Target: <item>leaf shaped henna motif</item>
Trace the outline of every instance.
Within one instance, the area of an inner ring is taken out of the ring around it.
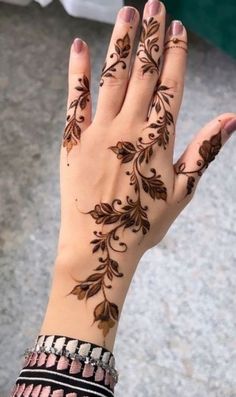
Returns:
[[[159,67],[160,63],[159,61],[155,61],[154,57],[154,53],[159,51],[159,47],[158,43],[159,37],[149,38],[158,32],[161,24],[152,17],[147,20],[145,19],[143,22],[141,33],[139,49],[137,52],[137,55],[142,63],[141,69],[143,74],[148,72],[152,74],[155,72],[158,74],[159,72]]]
[[[126,33],[124,37],[122,39],[118,39],[115,44],[115,52],[113,52],[110,56],[111,59],[115,59],[113,63],[109,66],[107,66],[107,60],[105,63],[103,67],[101,76],[100,85],[101,87],[104,83],[104,78],[107,77],[111,77],[115,78],[114,72],[118,71],[117,70],[117,66],[120,65],[125,70],[127,66],[125,60],[123,59],[127,58],[130,52],[131,47],[130,42],[130,38],[128,33]]]
[[[108,147],[114,152],[121,163],[131,164],[131,170],[125,172],[128,175],[135,194],[135,200],[127,195],[125,203],[119,199],[115,199],[110,203],[103,202],[95,205],[93,209],[86,213],[92,217],[97,225],[111,225],[111,229],[105,233],[95,230],[94,233],[95,238],[89,242],[93,245],[92,252],[100,255],[98,259],[99,263],[95,269],[93,274],[89,276],[84,280],[74,280],[78,283],[71,292],[80,300],[89,298],[101,292],[103,296],[103,300],[97,304],[93,312],[94,318],[93,324],[98,321],[98,328],[102,330],[105,344],[105,337],[113,326],[114,327],[119,317],[119,307],[113,302],[109,301],[106,294],[106,290],[112,288],[111,282],[116,277],[123,277],[124,275],[120,270],[118,262],[112,258],[112,253],[119,253],[126,252],[128,247],[125,242],[120,240],[120,232],[129,229],[135,233],[141,232],[143,236],[147,234],[150,229],[150,223],[148,217],[148,206],[141,203],[141,190],[154,200],[167,200],[167,189],[161,177],[154,168],[150,168],[150,175],[146,175],[143,170],[144,163],[148,164],[154,152],[153,148],[156,145],[166,149],[169,141],[169,126],[174,123],[172,114],[166,110],[166,106],[170,105],[169,98],[173,98],[173,95],[168,92],[169,88],[162,86],[158,98],[155,105],[159,102],[160,112],[160,116],[156,123],[150,124],[146,129],[157,130],[148,134],[148,140],[140,136],[136,143],[125,141],[118,141],[116,145]]]
[[[167,198],[167,190],[162,180],[161,179],[161,175],[156,175],[156,170],[152,168],[150,171],[154,174],[150,177],[142,177],[142,184],[143,190],[151,196],[151,198],[156,199],[161,199],[166,200]]]
[[[186,170],[186,164],[187,163],[183,162],[174,170],[177,175],[181,174],[187,176],[187,190],[185,197],[191,194],[193,189],[195,185],[196,179],[193,175],[194,174],[201,176],[204,170],[208,168],[209,164],[214,160],[216,156],[219,152],[222,146],[221,135],[221,131],[214,135],[208,140],[204,140],[201,145],[199,149],[199,153],[201,157],[195,164],[199,167],[195,170],[191,171]]]
[[[89,88],[89,82],[88,78],[84,75],[83,77],[78,79],[79,85],[75,88],[79,93],[78,98],[72,101],[69,107],[69,110],[73,109],[73,112],[67,116],[67,123],[64,131],[63,138],[63,147],[65,147],[67,151],[67,156],[71,150],[72,150],[73,146],[78,144],[81,134],[81,129],[80,124],[86,119],[81,115],[77,118],[77,111],[79,107],[81,111],[85,109],[89,100],[90,93]]]

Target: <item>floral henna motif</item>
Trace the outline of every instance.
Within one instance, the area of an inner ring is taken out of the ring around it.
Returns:
[[[105,344],[105,337],[113,326],[114,327],[119,317],[119,307],[113,302],[109,301],[106,294],[106,290],[112,288],[111,283],[114,277],[123,277],[123,273],[120,271],[119,264],[113,257],[112,253],[119,253],[126,252],[128,248],[127,244],[123,240],[121,242],[119,233],[123,230],[128,229],[135,233],[141,232],[143,236],[150,230],[150,223],[148,217],[148,206],[141,203],[141,192],[144,191],[148,196],[154,200],[167,200],[167,189],[161,177],[154,168],[150,168],[149,175],[144,174],[143,169],[143,165],[149,163],[154,152],[153,148],[156,144],[166,150],[169,140],[169,127],[173,122],[173,117],[170,112],[165,109],[166,104],[170,105],[169,98],[174,96],[168,93],[169,88],[160,85],[160,90],[158,98],[155,103],[159,110],[160,115],[155,125],[151,124],[147,127],[157,131],[148,134],[148,139],[144,141],[143,137],[139,137],[136,143],[125,141],[120,141],[114,146],[108,147],[114,152],[121,163],[131,163],[131,169],[126,172],[130,180],[130,185],[134,188],[135,200],[127,195],[124,203],[119,199],[114,199],[111,204],[103,202],[95,205],[94,209],[85,213],[91,215],[97,225],[113,225],[109,232],[104,233],[95,229],[94,234],[95,238],[90,242],[93,246],[92,252],[101,254],[98,259],[99,263],[92,274],[84,280],[75,280],[77,284],[70,293],[76,295],[79,300],[90,298],[100,292],[103,294],[103,300],[97,304],[93,312],[94,318],[93,324],[98,321],[98,328],[102,330]]]
[[[114,59],[113,63],[109,66],[107,66],[107,60],[105,63],[103,67],[101,76],[100,85],[101,87],[104,83],[104,78],[107,77],[111,77],[115,78],[114,72],[118,71],[117,70],[117,66],[120,65],[125,70],[127,66],[125,60],[123,59],[127,58],[130,52],[131,47],[130,42],[130,38],[127,32],[124,37],[122,39],[118,39],[115,44],[115,52],[113,52],[110,56],[111,59]]]
[[[112,204],[107,203],[103,203],[95,205],[94,209],[88,212],[95,220],[96,224],[104,224],[102,225],[117,224],[107,233],[103,233],[99,231],[94,231],[95,238],[90,242],[93,246],[92,253],[101,253],[102,256],[98,257],[99,265],[93,270],[97,271],[84,280],[74,280],[78,283],[70,293],[76,295],[79,300],[86,299],[86,300],[101,291],[103,295],[103,299],[95,308],[93,313],[95,317],[92,326],[96,320],[98,323],[98,328],[102,330],[104,338],[119,319],[119,310],[117,305],[113,302],[109,301],[106,294],[106,289],[111,289],[112,287],[109,281],[112,281],[114,277],[123,277],[123,273],[120,271],[118,262],[111,257],[111,252],[127,252],[127,244],[121,241],[117,231],[132,227],[132,232],[138,232],[141,228],[144,234],[149,230],[150,226],[146,213],[147,207],[142,207],[140,203],[134,202],[128,195],[124,206],[121,200],[117,199],[113,200]],[[105,281],[106,276],[108,284]]]
[[[185,197],[191,194],[193,189],[195,185],[196,180],[193,174],[201,176],[204,170],[208,168],[209,164],[213,161],[220,150],[222,145],[221,138],[221,131],[216,134],[212,136],[209,140],[204,140],[199,149],[199,153],[202,159],[197,160],[196,165],[199,167],[195,170],[191,171],[186,170],[186,163],[182,162],[175,170],[177,175],[181,174],[187,176],[187,188],[186,186],[187,191]]]
[[[141,68],[143,74],[148,72],[152,74],[155,72],[158,74],[159,70],[160,61],[155,61],[154,57],[154,53],[159,51],[159,47],[158,43],[159,37],[153,37],[151,40],[151,37],[158,32],[161,24],[152,17],[147,20],[144,20],[143,23],[141,33],[139,49],[137,52],[137,55],[142,63],[143,64]]]
[[[88,78],[84,75],[83,78],[78,78],[79,86],[75,87],[76,90],[79,91],[79,97],[71,102],[69,109],[73,109],[73,112],[67,116],[67,123],[64,131],[63,140],[63,147],[65,147],[67,151],[67,156],[71,150],[72,150],[73,146],[78,144],[81,134],[81,129],[80,124],[86,119],[81,114],[78,118],[77,113],[78,107],[82,112],[86,107],[87,103],[89,100],[90,93],[89,88],[89,82]]]

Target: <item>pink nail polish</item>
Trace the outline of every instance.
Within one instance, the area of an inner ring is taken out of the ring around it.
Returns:
[[[123,8],[120,15],[123,21],[128,22],[128,23],[132,22],[135,16],[135,9],[131,7],[123,7]]]
[[[171,25],[170,30],[171,35],[175,36],[180,35],[183,33],[183,25],[181,21],[175,20],[176,21],[172,21]]]
[[[236,131],[236,118],[232,118],[234,119],[229,120],[225,125],[223,129],[229,136],[234,132]]]
[[[83,41],[81,39],[77,38],[76,37],[74,41],[73,45],[74,43],[74,48],[77,53],[80,53],[83,47]]]
[[[161,4],[159,0],[149,0],[147,4],[148,17],[149,16],[153,16],[159,13],[161,9]]]

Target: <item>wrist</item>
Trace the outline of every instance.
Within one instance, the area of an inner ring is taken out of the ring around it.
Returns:
[[[123,306],[130,283],[138,261],[126,253],[121,255],[122,259],[118,262],[118,258],[112,260],[110,264],[99,261],[99,256],[87,251],[79,252],[69,249],[65,247],[59,250],[55,263],[51,290],[47,310],[41,330],[41,334],[57,334],[64,335],[96,343],[102,345],[112,351]],[[99,266],[103,267],[98,270]]]

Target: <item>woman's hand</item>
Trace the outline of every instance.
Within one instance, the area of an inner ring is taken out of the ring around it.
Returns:
[[[71,48],[69,67],[69,92],[67,118],[61,150],[61,225],[58,252],[51,296],[47,314],[41,333],[59,333],[104,344],[112,350],[121,309],[138,261],[146,250],[159,243],[176,217],[192,198],[199,180],[206,169],[213,160],[236,126],[236,115],[230,113],[219,116],[204,127],[188,146],[178,161],[173,166],[173,155],[175,139],[175,127],[182,99],[187,55],[187,33],[181,22],[175,20],[165,33],[165,6],[156,0],[150,0],[144,7],[141,38],[132,64],[132,53],[139,20],[138,10],[128,7],[122,8],[118,14],[101,77],[98,101],[95,117],[91,121],[90,74],[89,48],[80,39],[76,39]]]

